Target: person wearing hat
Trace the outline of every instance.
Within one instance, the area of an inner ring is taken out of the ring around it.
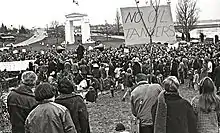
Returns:
[[[162,90],[162,87],[158,84],[148,84],[146,75],[142,73],[140,73],[135,76],[135,80],[137,83],[137,84],[134,89],[131,93],[131,106],[132,114],[136,117],[136,121],[138,121],[134,123],[140,123],[137,125],[139,128],[139,133],[152,133],[153,129],[153,122],[151,113],[151,109],[152,107],[155,103],[157,99],[157,97]]]
[[[175,76],[168,76],[163,82],[163,86],[165,90],[162,91],[159,95],[156,102],[153,106],[151,112],[152,110],[152,115],[154,126],[154,133],[197,133],[196,127],[196,116],[194,112],[192,107],[189,102],[181,97],[178,92],[178,87],[179,89],[180,84],[178,80]]]
[[[219,131],[218,127],[219,128],[218,124],[220,119],[219,117],[220,105],[220,98],[216,93],[216,88],[214,84],[214,83],[210,77],[206,77],[200,81],[200,95],[196,96],[192,99],[192,103],[195,114],[196,112],[197,118],[197,127],[198,133],[218,133]]]
[[[90,133],[89,118],[89,116],[87,110],[86,105],[82,96],[78,95],[77,96],[74,92],[75,89],[73,88],[77,86],[75,86],[66,78],[65,78],[61,80],[58,85],[58,90],[60,94],[55,100],[55,102],[64,106],[68,109],[69,109],[71,117],[76,128],[77,132],[78,133]]]
[[[25,121],[26,118],[32,109],[37,105],[37,101],[35,99],[33,91],[35,87],[35,84],[37,80],[37,75],[32,71],[27,71],[21,74],[21,83],[16,89],[12,89],[7,99],[8,110],[10,117],[10,121],[12,125],[12,133],[24,133],[25,131],[24,127]]]
[[[55,94],[53,86],[48,83],[40,83],[36,88],[34,92],[35,96],[35,98],[39,103],[39,105],[30,112],[25,122],[25,132],[28,133],[77,133],[73,122],[70,115],[69,110],[65,107],[61,105],[54,102],[55,98]]]

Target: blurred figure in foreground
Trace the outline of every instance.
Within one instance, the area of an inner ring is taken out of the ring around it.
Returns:
[[[158,97],[157,101],[152,108],[152,113],[154,124],[154,133],[197,133],[196,126],[196,116],[193,111],[193,109],[189,102],[181,97],[178,92],[178,87],[179,89],[180,84],[178,80],[175,76],[170,76],[163,81],[164,88],[165,90],[160,93]]]
[[[90,133],[89,120],[89,118],[87,110],[86,105],[82,96],[78,95],[75,93],[74,92],[75,89],[73,88],[77,86],[75,86],[66,78],[65,78],[61,80],[58,86],[58,90],[60,94],[56,99],[55,102],[64,106],[68,109],[69,109],[71,117],[76,128],[77,132],[78,133]]]
[[[7,99],[8,110],[10,117],[10,121],[12,125],[12,133],[24,133],[25,131],[24,124],[25,126],[25,120],[33,108],[37,105],[37,101],[35,100],[34,93],[33,93],[37,79],[37,75],[32,71],[27,71],[22,74],[21,79],[22,83],[17,88],[12,90]]]
[[[31,111],[27,118],[25,122],[25,133],[77,133],[74,125],[69,112],[67,108],[59,104],[54,103],[55,98],[55,94],[53,86],[52,86],[48,83],[42,83],[36,87],[35,94],[35,98],[38,102],[39,100],[39,105],[34,109]]]
[[[200,95],[197,96],[192,99],[192,104],[195,112],[197,116],[197,127],[198,133],[218,133],[218,123],[220,119],[219,120],[220,103],[220,99],[218,95],[216,93],[216,88],[211,78],[210,77],[206,77],[200,81]]]
[[[135,76],[136,83],[137,81],[137,85],[135,88],[131,93],[131,104],[132,114],[135,116],[136,120],[136,126],[139,126],[135,129],[140,130],[135,132],[144,133],[152,133],[153,131],[153,122],[151,113],[151,109],[152,107],[155,103],[159,94],[162,90],[162,87],[158,84],[148,84],[146,75],[142,73],[140,73]]]

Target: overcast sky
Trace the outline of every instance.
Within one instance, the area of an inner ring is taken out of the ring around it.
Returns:
[[[0,0],[0,23],[3,23],[7,25],[13,25],[14,27],[18,27],[18,25],[23,25],[28,28],[34,27],[46,27],[46,24],[50,24],[51,21],[56,20],[61,23],[65,23],[65,15],[71,13],[76,12],[87,13],[89,16],[91,24],[104,24],[106,19],[108,23],[112,23],[115,21],[116,11],[118,9],[121,7],[130,7],[135,6],[135,0],[79,0],[79,7],[72,3],[73,0]],[[200,20],[211,19],[220,19],[220,0],[198,0],[198,6],[200,9]],[[178,0],[171,0],[172,9],[174,20],[175,18],[175,14],[176,4]],[[140,5],[145,5],[145,0],[140,0]],[[161,0],[161,4],[166,4],[166,0]]]

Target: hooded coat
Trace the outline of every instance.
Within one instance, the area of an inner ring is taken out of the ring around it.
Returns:
[[[82,97],[73,93],[69,94],[62,94],[56,98],[55,102],[60,104],[64,106],[68,109],[69,109],[71,117],[76,128],[77,132],[78,133],[90,133],[89,120],[89,118],[86,106],[84,102]]]

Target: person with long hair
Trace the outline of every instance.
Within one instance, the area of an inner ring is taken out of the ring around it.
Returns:
[[[196,127],[196,116],[191,105],[190,104],[187,100],[181,97],[178,91],[180,84],[179,80],[174,76],[169,76],[164,80],[162,84],[164,89],[159,95],[156,102],[153,106],[151,111],[154,125],[154,133],[197,133]]]
[[[204,77],[201,81],[199,87],[200,85],[199,91],[200,95],[196,96],[192,99],[192,104],[195,114],[196,112],[197,118],[197,127],[198,133],[218,133],[218,113],[220,110],[220,98],[216,93],[216,88],[214,84],[214,83],[210,77]]]

